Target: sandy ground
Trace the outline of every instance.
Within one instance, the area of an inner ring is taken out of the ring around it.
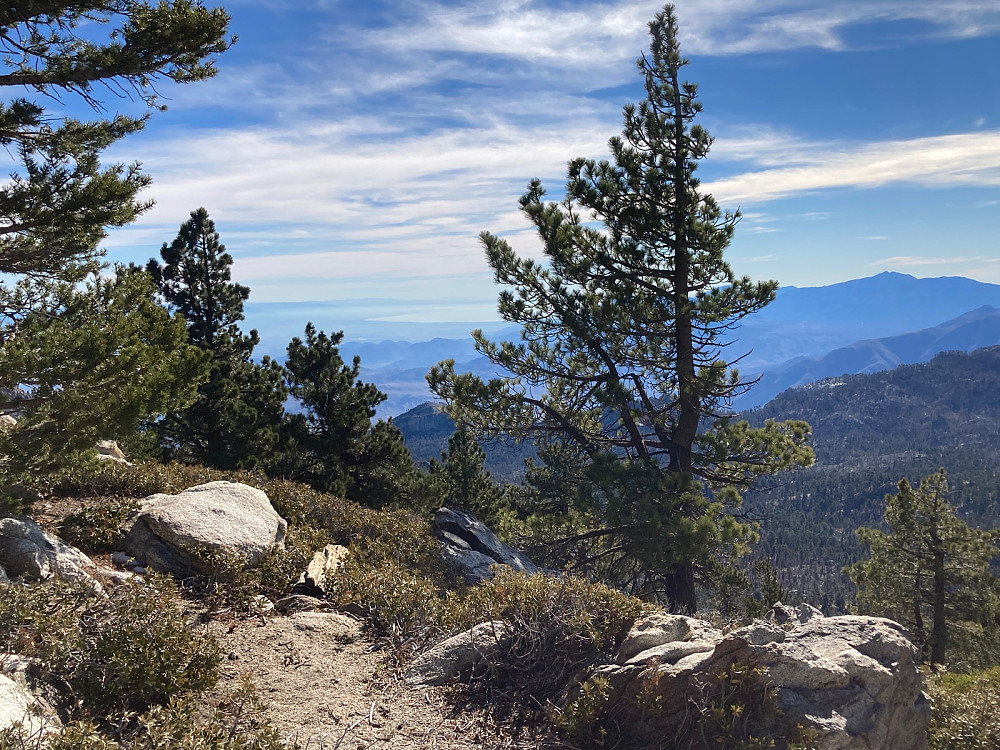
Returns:
[[[289,746],[307,750],[380,750],[496,748],[540,749],[555,746],[536,738],[513,738],[493,727],[483,711],[457,708],[446,689],[412,689],[390,674],[384,653],[362,635],[359,621],[340,613],[304,612],[290,615],[227,622],[215,621],[209,626],[223,645],[224,659],[218,692],[232,689],[243,674],[249,674],[261,698],[269,705],[265,714]]]

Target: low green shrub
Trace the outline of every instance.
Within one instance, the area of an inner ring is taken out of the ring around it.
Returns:
[[[946,673],[926,676],[925,688],[931,700],[932,716],[929,731],[929,750],[995,750],[1000,744],[1000,666],[988,670],[967,674]]]
[[[365,618],[365,626],[373,635],[387,637],[398,647],[408,644],[414,647],[429,640],[433,634],[440,631],[442,601],[442,592],[433,580],[407,569],[392,561],[382,561],[374,565],[358,557],[349,557],[332,582],[328,597],[339,607]]]
[[[77,612],[94,596],[86,586],[62,581],[50,581],[29,586],[15,585],[0,585],[0,652],[19,654],[40,660],[44,664],[63,663],[79,645],[77,626]]]
[[[271,725],[261,717],[263,705],[249,679],[245,678],[238,687],[222,701],[210,716],[205,717],[199,698],[192,696],[174,697],[165,706],[156,706],[132,720],[111,725],[82,720],[71,722],[57,729],[44,740],[42,733],[33,736],[18,728],[0,731],[0,750],[142,750],[282,750],[286,748]]]
[[[111,497],[99,503],[89,505],[83,509],[64,518],[59,527],[59,531],[61,538],[89,553],[104,552],[121,549],[124,537],[123,531],[129,518],[140,509],[140,504],[137,498]]]
[[[599,583],[591,583],[579,578],[530,575],[508,569],[497,569],[495,579],[470,588],[461,596],[451,596],[443,616],[444,627],[454,630],[466,629],[483,621],[504,620],[512,630],[511,646],[488,665],[477,681],[490,693],[504,693],[521,709],[541,709],[575,675],[599,653],[613,651],[637,618],[650,606]]]
[[[118,716],[145,711],[156,705],[164,705],[175,695],[204,690],[214,685],[221,656],[218,644],[213,638],[196,634],[182,613],[173,583],[166,578],[150,577],[144,581],[119,585],[109,590],[105,596],[94,595],[81,586],[56,580],[27,587],[14,585],[0,587],[0,639],[11,651],[38,658],[40,676],[57,687],[63,709],[71,716],[82,718]]]
[[[687,702],[678,706],[672,691],[677,687],[667,688],[663,680],[671,679],[658,671],[646,676],[634,693],[624,693],[616,702],[610,699],[608,680],[599,676],[588,680],[560,710],[553,710],[551,718],[560,734],[578,748],[622,747],[651,750],[668,747],[674,750],[762,750],[768,748],[791,750],[813,747],[814,733],[798,725],[789,726],[777,704],[777,693],[765,669],[732,662],[728,668],[706,680],[691,680],[686,684]]]

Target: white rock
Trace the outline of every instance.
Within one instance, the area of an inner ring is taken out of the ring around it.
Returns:
[[[228,553],[249,565],[258,560],[283,540],[288,523],[278,515],[263,491],[240,483],[216,481],[187,489],[176,495],[157,494],[147,498],[126,537],[125,547],[141,565],[183,576],[208,571],[207,567],[194,551]]]
[[[127,553],[119,551],[114,551],[110,556],[112,563],[122,566],[128,566],[129,564],[134,562],[134,558]]]
[[[616,658],[617,663],[623,664],[644,651],[666,644],[678,641],[705,641],[716,642],[721,639],[722,633],[707,622],[693,618],[659,611],[639,618],[633,625],[620,646]]]
[[[40,740],[39,747],[44,747],[44,740],[40,739],[48,727],[54,727],[57,723],[56,717],[48,712],[39,712],[39,705],[23,683],[4,674],[0,674],[0,731],[20,725],[22,734],[27,738]]]
[[[709,641],[673,641],[656,646],[641,652],[625,662],[626,665],[635,665],[642,664],[653,659],[658,663],[672,664],[689,655],[699,653],[711,652],[715,649],[716,643]]]
[[[295,587],[296,593],[303,593],[308,595],[321,597],[326,593],[327,581],[329,577],[342,567],[350,552],[347,547],[337,544],[328,544],[321,550],[317,551],[300,577]]]
[[[116,463],[129,464],[127,458],[116,442],[112,440],[99,440],[96,444],[98,459],[115,462]]]

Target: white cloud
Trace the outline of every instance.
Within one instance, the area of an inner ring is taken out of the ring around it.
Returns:
[[[705,186],[722,204],[739,202],[752,204],[774,200],[796,194],[840,188],[872,188],[898,183],[935,187],[1000,185],[1000,130],[855,145],[847,145],[827,151],[814,151],[808,164],[749,172],[715,181]]]
[[[636,57],[645,45],[646,24],[663,5],[657,0],[579,3],[568,8],[539,2],[481,0],[456,5],[433,2],[407,3],[410,10],[397,26],[372,32],[366,41],[392,50],[489,55],[573,69],[594,71]],[[946,3],[929,0],[854,0],[845,4],[815,0],[677,0],[682,45],[688,54],[729,55],[816,47],[833,50],[848,48],[844,33],[854,25],[920,21],[929,28],[923,35],[941,38],[966,38],[991,33],[1000,28],[1000,8],[991,0],[968,0]]]
[[[520,254],[538,257],[540,249],[532,227],[516,209],[516,200],[530,176],[541,176],[555,200],[562,197],[566,159],[578,154],[603,155],[607,129],[603,123],[578,122],[564,130],[493,124],[480,130],[460,129],[399,137],[365,137],[355,121],[347,120],[335,125],[302,123],[295,131],[263,129],[185,133],[141,145],[147,169],[157,177],[150,194],[159,204],[133,227],[113,233],[108,244],[111,249],[145,247],[143,257],[154,255],[161,242],[171,239],[192,208],[206,205],[237,259],[238,278],[252,286],[293,279],[341,284],[345,279],[378,276],[403,280],[463,274],[485,279],[490,276],[477,236],[483,228],[506,237]],[[868,144],[813,144],[791,136],[786,143],[798,166],[752,171],[704,185],[723,205],[763,203],[806,192],[873,187],[895,183],[938,186],[1000,184],[1000,131]],[[758,211],[748,212],[740,232],[763,234],[778,232],[774,217]],[[781,163],[781,140],[769,134],[762,158],[765,164]],[[827,212],[809,212],[800,218],[827,218]],[[754,150],[748,142],[730,153]],[[878,262],[904,264],[909,261],[893,258]],[[719,150],[728,153],[724,139]]]
[[[913,256],[893,256],[873,261],[870,265],[878,267],[911,267],[945,265],[952,265],[983,262],[989,260],[982,257],[935,257]]]

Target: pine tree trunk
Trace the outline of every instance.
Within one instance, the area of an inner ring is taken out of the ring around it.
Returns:
[[[946,651],[947,631],[945,603],[946,583],[944,551],[939,547],[934,550],[934,569],[933,600],[932,604],[933,616],[931,646],[931,664],[944,664]]]
[[[694,580],[694,567],[692,562],[686,561],[679,563],[675,563],[672,567],[672,571],[668,578],[667,589],[667,602],[669,611],[681,614],[693,615],[697,609],[697,599]]]

